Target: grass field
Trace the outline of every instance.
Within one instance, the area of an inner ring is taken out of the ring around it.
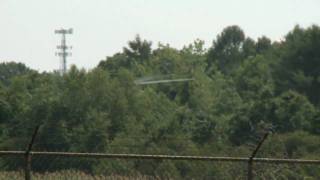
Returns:
[[[132,176],[129,177],[116,175],[91,175],[78,171],[69,170],[67,171],[52,172],[44,173],[33,173],[32,176],[32,180],[159,180],[162,178],[158,177],[154,177],[142,175]],[[16,172],[18,171],[8,171],[4,172],[0,172],[0,180],[24,180],[24,172],[22,171]]]

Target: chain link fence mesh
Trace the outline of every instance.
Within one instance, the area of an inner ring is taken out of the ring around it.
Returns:
[[[64,180],[79,180],[124,179],[146,179],[150,180],[165,179],[197,179],[210,180],[214,179],[223,180],[238,180],[247,179],[247,162],[210,161],[204,160],[183,160],[161,159],[133,159],[103,158],[62,156],[32,155],[32,171],[31,176],[33,180],[47,179]],[[320,178],[319,174],[320,170],[319,164],[300,164],[288,163],[280,164],[260,162],[253,163],[253,171],[254,179],[269,180],[299,180],[305,179],[316,180]],[[17,155],[1,156],[0,161],[0,180],[15,179],[24,179],[24,168],[25,162],[23,154]]]
[[[248,178],[248,162],[249,158],[255,150],[262,137],[259,135],[249,143],[238,147],[224,147],[220,148],[218,143],[215,145],[205,146],[200,150],[186,137],[167,137],[157,141],[158,144],[148,144],[150,137],[133,136],[131,137],[122,137],[117,139],[117,143],[108,143],[102,152],[107,152],[111,155],[120,154],[142,154],[157,155],[166,154],[174,156],[180,155],[202,157],[242,157],[237,160],[227,161],[209,159],[181,159],[167,158],[139,157],[121,158],[113,156],[101,158],[91,153],[101,153],[101,144],[91,143],[89,156],[78,156],[68,155],[46,154],[45,151],[58,152],[64,149],[65,143],[56,139],[48,141],[43,140],[39,137],[33,145],[32,150],[40,152],[31,152],[31,179],[34,180],[74,180],[129,179],[140,179],[144,180],[163,179],[179,179],[228,180],[240,180]],[[320,179],[320,160],[315,163],[295,163],[293,162],[279,163],[268,161],[253,161],[253,179],[264,180],[300,180],[305,179],[316,180]],[[0,180],[13,180],[25,179],[25,171],[26,159],[23,148],[17,153],[0,153]],[[258,152],[256,158],[265,157],[283,159],[288,159],[292,158],[299,159],[299,154],[288,154],[285,144],[279,136],[270,136],[263,144]],[[308,159],[319,159],[316,157],[311,157]],[[93,138],[97,140],[98,136]]]
[[[98,159],[83,157],[68,157],[46,156],[32,156],[32,179],[85,179],[135,179],[188,179],[245,179],[246,173],[246,163],[222,162],[181,160],[139,159]],[[24,157],[19,157],[11,156],[9,157],[1,157],[1,164],[0,179],[24,179]]]

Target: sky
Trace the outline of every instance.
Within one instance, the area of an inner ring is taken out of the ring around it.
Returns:
[[[25,63],[29,67],[41,71],[50,71],[57,70],[60,64],[59,57],[55,56],[56,47],[60,42],[60,36],[54,33],[54,29],[67,28],[73,28],[75,32],[71,35],[67,35],[67,44],[73,46],[72,57],[67,58],[68,68],[72,63],[81,68],[92,69],[102,60],[109,56],[121,51],[124,46],[138,34],[143,38],[153,42],[155,49],[158,43],[169,44],[173,47],[180,48],[191,43],[196,39],[204,40],[207,47],[211,46],[212,42],[223,29],[230,25],[239,25],[249,37],[256,39],[264,35],[275,41],[281,40],[297,24],[303,27],[307,27],[313,24],[320,25],[320,0],[197,0],[66,0],[0,0],[0,62],[12,61]]]

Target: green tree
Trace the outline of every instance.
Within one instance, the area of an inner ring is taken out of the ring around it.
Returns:
[[[272,48],[271,40],[265,36],[261,36],[263,37],[258,38],[258,40],[256,44],[256,50],[258,54],[261,54],[267,51],[271,48]]]
[[[313,104],[319,105],[320,101],[320,96],[317,94],[320,90],[320,59],[320,51],[316,48],[320,46],[320,27],[315,25],[314,25],[306,29],[296,26],[291,32],[286,35],[285,40],[282,46],[281,61],[278,68],[278,81],[279,87],[281,91],[285,91],[289,89],[293,89],[301,93],[306,95]]]
[[[243,31],[240,27],[236,26],[229,26],[224,29],[221,34],[217,36],[217,39],[213,42],[213,46],[212,47],[209,51],[207,62],[208,63],[208,67],[207,68],[208,72],[211,72],[215,66],[222,72],[226,74],[230,74],[232,71],[238,67],[243,59],[243,46],[245,39],[245,35]]]
[[[0,82],[4,84],[5,85],[9,85],[10,82],[13,77],[26,74],[32,71],[30,70],[32,69],[27,68],[24,64],[20,63],[10,62],[6,62],[8,63],[0,63]]]
[[[123,50],[124,54],[128,56],[131,62],[132,61],[137,61],[138,63],[142,63],[149,60],[152,51],[151,47],[152,43],[145,40],[142,40],[138,34],[133,41],[129,41],[128,44],[129,47],[127,48],[128,47],[123,48]]]
[[[310,103],[306,97],[296,92],[292,91],[285,92],[278,97],[274,99],[274,119],[272,119],[273,124],[278,132],[292,132],[296,130],[310,130],[312,121],[315,117],[316,113],[314,106]]]

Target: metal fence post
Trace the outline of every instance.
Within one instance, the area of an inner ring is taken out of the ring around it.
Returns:
[[[265,141],[269,134],[269,132],[267,132],[260,141],[253,152],[249,158],[248,165],[248,172],[247,179],[249,180],[253,180],[253,160],[261,146],[262,146],[263,142]]]
[[[40,125],[37,125],[34,131],[30,142],[25,152],[25,180],[31,180],[31,154],[30,154],[34,141],[39,129]]]

